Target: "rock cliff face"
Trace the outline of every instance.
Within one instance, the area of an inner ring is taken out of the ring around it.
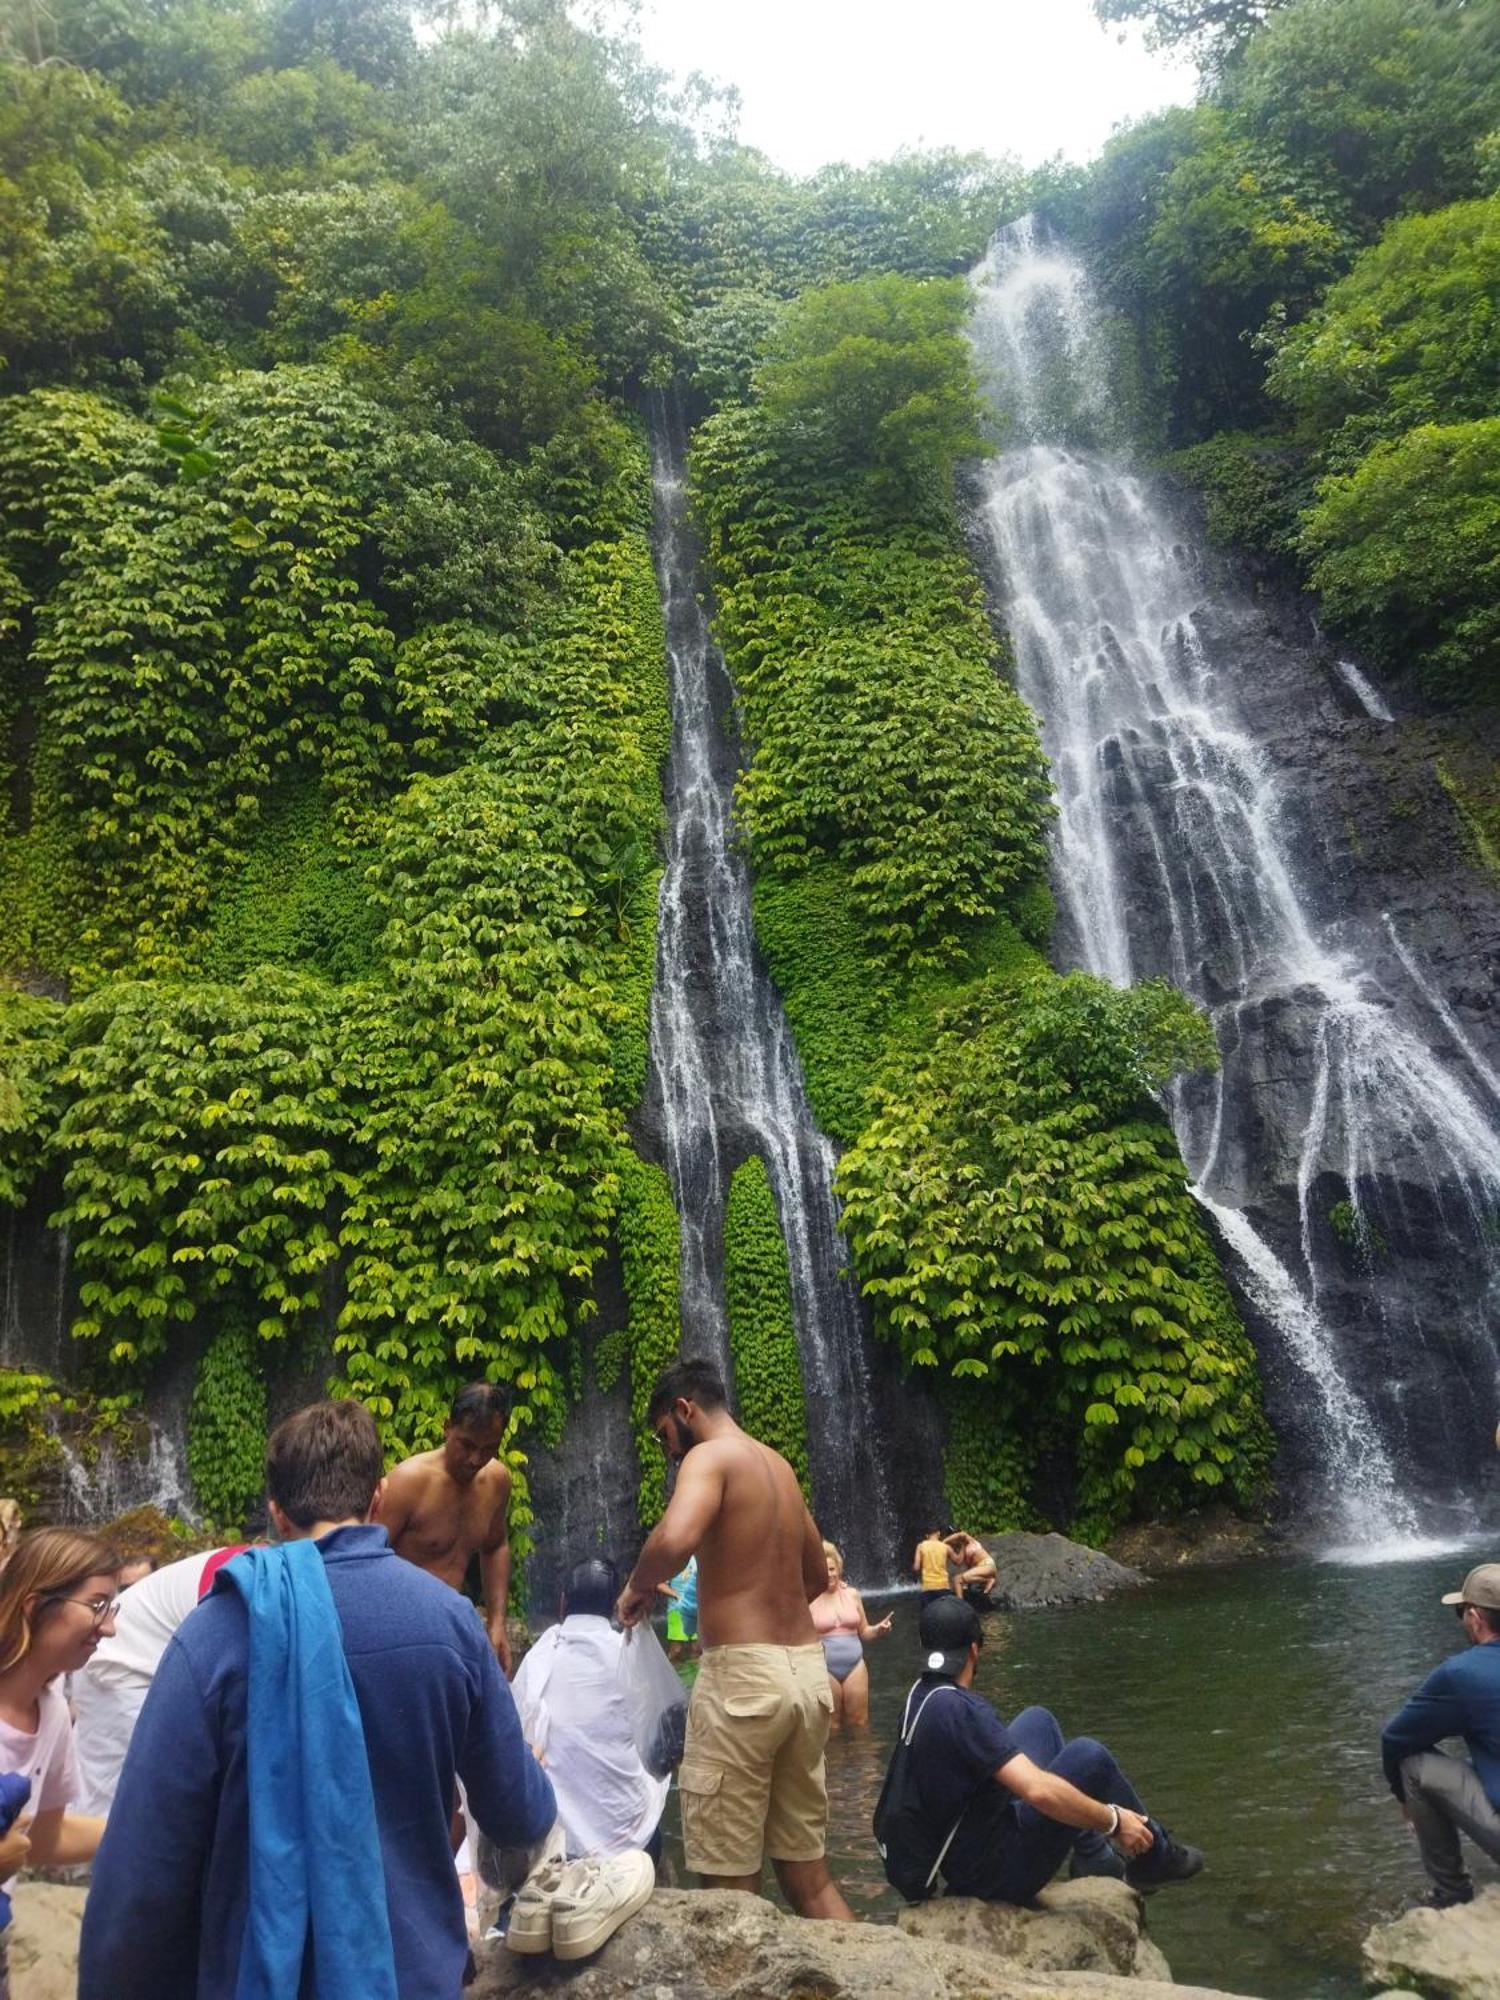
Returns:
[[[1308,911],[1335,949],[1347,952],[1397,1025],[1430,1048],[1489,1119],[1500,1164],[1500,1098],[1485,1089],[1484,1072],[1500,1077],[1500,879],[1480,862],[1445,782],[1455,762],[1454,724],[1408,712],[1389,722],[1368,714],[1341,671],[1338,654],[1318,639],[1308,602],[1263,576],[1250,581],[1225,559],[1205,562],[1205,629],[1253,732],[1279,773],[1293,819],[1290,838]],[[1226,1185],[1290,1268],[1302,1262],[1304,1214],[1310,1226],[1321,1319],[1335,1331],[1341,1366],[1372,1409],[1404,1489],[1445,1501],[1494,1481],[1494,1219],[1482,1190],[1447,1157],[1434,1121],[1381,1119],[1379,1103],[1369,1106],[1372,1231],[1362,1244],[1334,1226],[1348,1183],[1321,1160],[1309,1179],[1300,1141],[1318,1091],[1317,995],[1292,991],[1261,1004],[1259,1021],[1245,1021],[1246,1074]],[[1308,1430],[1306,1386],[1251,1301],[1274,1420],[1294,1471],[1318,1456],[1319,1438]],[[1462,734],[1500,755],[1500,718],[1467,717]],[[1165,954],[1167,913],[1157,912],[1155,953]]]

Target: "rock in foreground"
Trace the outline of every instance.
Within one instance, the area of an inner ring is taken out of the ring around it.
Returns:
[[[1146,1580],[1139,1571],[1127,1568],[1107,1555],[1055,1533],[1040,1535],[1018,1531],[979,1538],[995,1558],[998,1575],[992,1601],[1001,1608],[1012,1610],[1099,1600],[1117,1591],[1142,1585]]]
[[[1478,1895],[1472,1904],[1440,1912],[1415,1908],[1389,1923],[1376,1927],[1365,1940],[1363,1955],[1368,1982],[1375,1987],[1408,1989],[1428,2000],[1500,2000],[1500,1889],[1491,1888]]]
[[[787,1916],[768,1901],[727,1891],[661,1891],[591,1961],[564,1966],[545,1956],[520,1958],[497,1946],[488,1953],[469,2000],[523,2000],[564,1991],[579,2000],[812,2000],[1217,2000],[1202,1990],[1100,1971],[995,1959],[993,1939],[977,1949],[943,1941],[950,1923],[979,1942],[980,1931],[963,1931],[962,1915],[945,1916],[931,1935],[889,1925],[812,1923]],[[1062,1949],[1062,1926],[1070,1924],[1088,1965],[1111,1962],[1105,1937],[1117,1929],[1122,1913],[1104,1898],[1077,1898],[1059,1908],[1052,1891],[1052,1906],[1039,1916],[1013,1911],[1021,1935],[1034,1925],[1045,1957]]]

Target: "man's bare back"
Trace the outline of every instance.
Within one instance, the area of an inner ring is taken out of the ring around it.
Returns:
[[[507,1521],[511,1482],[509,1470],[497,1455],[504,1428],[503,1414],[464,1415],[465,1400],[485,1393],[481,1385],[463,1392],[446,1427],[443,1446],[403,1461],[388,1473],[377,1519],[385,1526],[395,1552],[461,1592],[471,1558],[479,1555],[489,1635],[504,1668],[510,1671],[510,1655],[505,1623],[510,1564]]]
[[[704,1441],[685,1458],[677,1484],[704,1485],[716,1508],[698,1546],[700,1639],[705,1646],[749,1642],[798,1645],[816,1640],[802,1562],[810,1535],[822,1549],[792,1468],[777,1452],[737,1430],[735,1435]]]

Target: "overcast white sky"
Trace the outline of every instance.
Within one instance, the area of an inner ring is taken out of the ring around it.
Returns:
[[[1096,23],[1088,0],[644,0],[638,29],[650,60],[683,76],[695,69],[740,88],[743,104],[739,136],[792,172],[805,173],[833,159],[858,164],[909,147],[947,146],[1016,155],[1029,166],[1057,153],[1079,161],[1095,154],[1116,122],[1193,96],[1193,69],[1145,52],[1137,35],[1124,43]]]

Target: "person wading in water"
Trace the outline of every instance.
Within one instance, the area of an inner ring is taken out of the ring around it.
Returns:
[[[699,1627],[705,1653],[692,1696],[679,1783],[687,1864],[711,1886],[758,1893],[766,1855],[790,1904],[803,1917],[854,1920],[826,1864],[827,1798],[824,1757],[832,1706],[823,1653],[808,1606],[828,1585],[822,1542],[787,1460],[741,1431],[727,1410],[724,1386],[711,1363],[685,1359],[662,1372],[648,1407],[648,1423],[678,1470],[675,1491],[618,1599],[617,1616],[629,1628],[651,1614],[659,1585],[680,1571],[695,1550],[699,1561]]]
[[[378,1516],[397,1554],[462,1592],[470,1559],[479,1554],[488,1633],[502,1668],[511,1673],[511,1657],[505,1622],[511,1570],[507,1518],[511,1481],[508,1469],[498,1457],[508,1412],[503,1391],[490,1384],[471,1384],[455,1397],[441,1446],[400,1463],[387,1476]]]

